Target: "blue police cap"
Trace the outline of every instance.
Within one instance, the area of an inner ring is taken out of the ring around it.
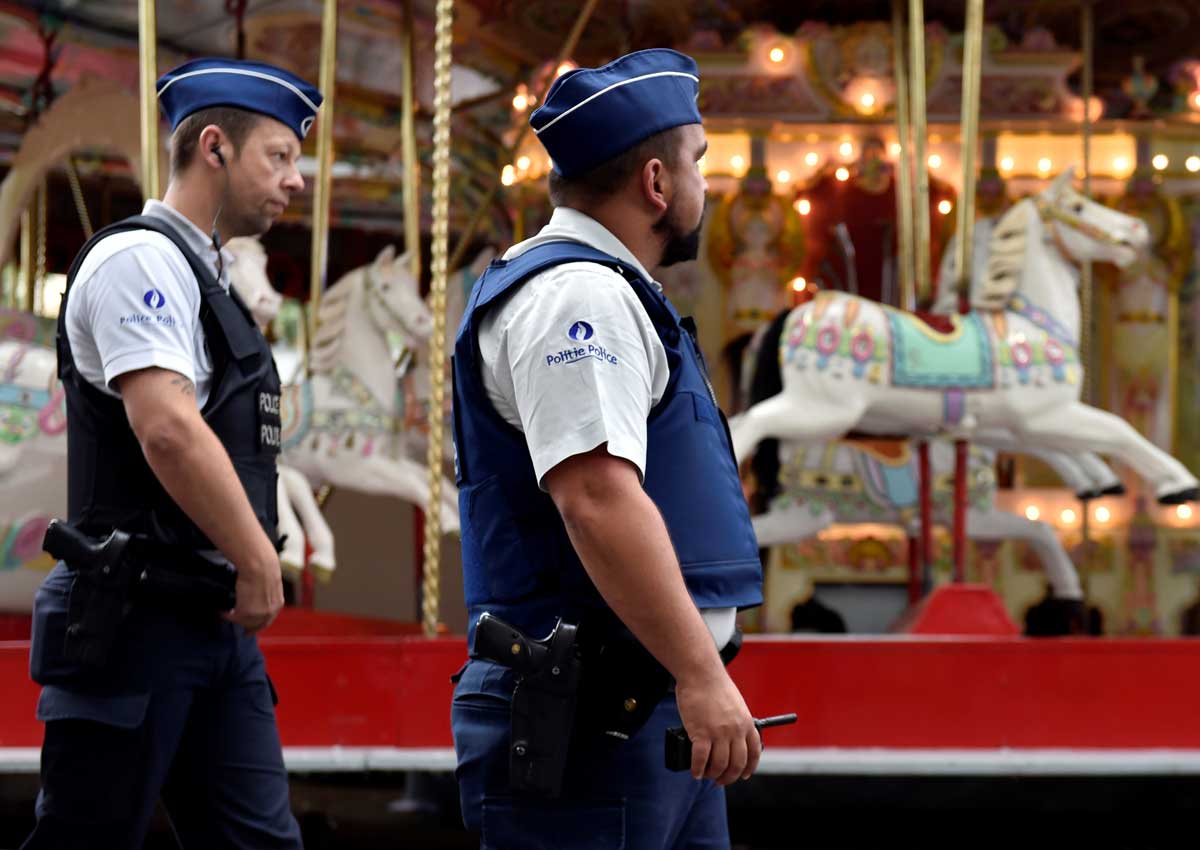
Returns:
[[[556,171],[566,177],[576,176],[626,151],[652,135],[681,125],[703,123],[697,105],[699,86],[698,67],[692,58],[671,49],[657,48],[630,53],[602,67],[577,69],[561,75],[551,87],[542,105],[531,115],[530,125],[552,159]]]
[[[244,109],[271,117],[290,127],[302,141],[314,121],[323,99],[318,90],[300,78],[282,69],[265,63],[232,59],[204,58],[188,62],[163,75],[157,82],[156,89],[160,103],[174,131],[185,117],[203,109],[221,106]]]

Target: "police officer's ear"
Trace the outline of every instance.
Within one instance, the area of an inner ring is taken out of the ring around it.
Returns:
[[[669,175],[663,161],[658,158],[652,158],[644,164],[641,175],[642,193],[647,201],[653,208],[656,213],[664,213],[668,206],[667,193],[669,189]]]

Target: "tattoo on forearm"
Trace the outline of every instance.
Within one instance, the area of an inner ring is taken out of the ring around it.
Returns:
[[[195,392],[194,382],[184,377],[180,376],[171,379],[171,384],[180,387],[181,392],[186,395],[194,396]]]

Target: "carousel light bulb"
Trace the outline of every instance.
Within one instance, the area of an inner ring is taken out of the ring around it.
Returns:
[[[1192,94],[1190,98],[1191,105],[1195,109],[1200,110],[1200,90]]]
[[[811,202],[805,198],[801,198],[794,205],[796,210],[800,215],[805,216],[809,215],[812,207]]]
[[[1185,168],[1190,172],[1194,173],[1200,171],[1200,156],[1189,156],[1185,162]]]
[[[1106,507],[1100,506],[1095,511],[1094,515],[1097,522],[1102,523],[1107,523],[1111,518],[1111,511]]]
[[[578,67],[575,63],[569,60],[565,60],[557,66],[555,76],[557,77],[575,69]]]
[[[783,48],[779,46],[772,47],[768,54],[769,60],[773,63],[778,64],[784,61],[786,54]]]
[[[529,98],[523,93],[518,93],[513,98],[512,103],[514,110],[521,112],[525,111],[529,105]]]
[[[785,169],[779,171],[776,176],[777,182],[785,184],[791,181],[791,172]]]
[[[1115,173],[1122,174],[1128,171],[1129,163],[1128,157],[1123,156],[1119,156],[1113,159],[1113,169]]]
[[[805,155],[804,160],[805,164],[810,167],[815,167],[819,162],[819,156],[815,151],[810,151]]]
[[[1063,510],[1060,515],[1061,521],[1065,524],[1071,524],[1075,522],[1076,518],[1076,512],[1069,508]]]
[[[943,199],[943,200],[939,202],[937,208],[940,214],[945,215],[949,214],[953,207],[952,203],[948,200]]]
[[[743,156],[734,154],[730,159],[730,166],[735,171],[741,171],[745,165],[745,160]]]
[[[863,94],[860,99],[860,103],[863,108],[868,110],[874,107],[876,102],[876,98],[873,94],[868,92]]]
[[[893,156],[899,156],[901,152],[901,146],[899,142],[891,142],[889,145],[889,153]]]
[[[943,161],[941,156],[935,153],[930,155],[928,158],[928,164],[930,168],[937,169],[941,167]]]
[[[805,290],[807,286],[807,280],[802,276],[798,276],[792,280],[791,284],[794,291],[801,292]]]
[[[517,169],[521,171],[527,171],[531,165],[531,161],[528,156],[522,155],[517,159],[516,164]]]
[[[510,186],[514,184],[515,180],[515,170],[512,164],[508,164],[503,167],[501,177],[501,181],[504,186]]]
[[[835,176],[838,181],[844,182],[849,179],[849,172],[847,168],[843,167],[839,167],[835,172]]]
[[[847,158],[853,155],[853,146],[851,142],[845,141],[840,144],[839,149],[839,154],[843,157]]]
[[[1038,160],[1037,167],[1039,173],[1044,174],[1048,173],[1051,169],[1053,164],[1049,158],[1043,157]]]
[[[1034,505],[1030,505],[1025,508],[1024,515],[1031,521],[1037,521],[1040,517],[1040,511],[1038,507]]]
[[[1006,156],[1000,159],[1000,169],[1003,171],[1009,172],[1013,170],[1015,164],[1012,156]]]
[[[1152,166],[1157,170],[1161,171],[1166,169],[1169,164],[1169,160],[1167,156],[1163,154],[1157,154],[1152,159]]]
[[[1176,513],[1179,519],[1184,520],[1190,520],[1193,514],[1193,510],[1191,506],[1187,504],[1181,504],[1176,509]]]

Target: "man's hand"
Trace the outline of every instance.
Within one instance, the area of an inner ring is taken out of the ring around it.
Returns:
[[[282,574],[278,558],[273,549],[270,553],[271,559],[257,566],[243,567],[239,565],[236,586],[236,607],[223,615],[225,619],[240,625],[249,633],[255,633],[270,625],[284,605]]]
[[[757,768],[762,749],[761,738],[743,698],[725,670],[721,668],[718,675],[677,682],[676,697],[683,725],[692,743],[692,776],[697,779],[704,778],[711,779],[723,786],[751,776]]]

